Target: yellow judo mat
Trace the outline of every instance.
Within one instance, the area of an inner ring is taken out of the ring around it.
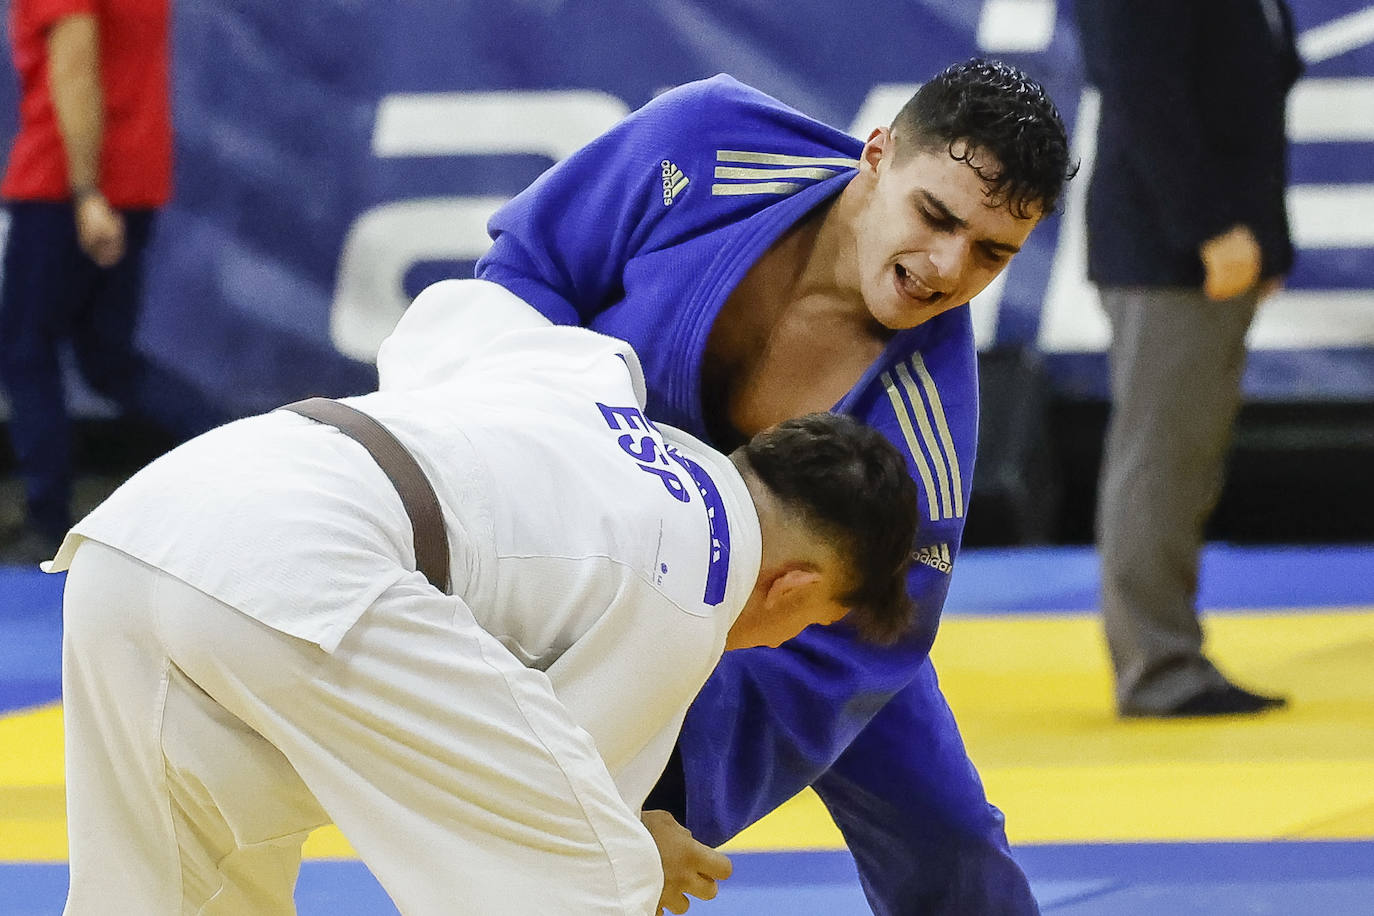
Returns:
[[[1112,714],[1109,674],[1097,619],[1092,614],[1009,614],[947,617],[933,653],[942,684],[991,800],[1004,811],[1012,844],[1291,839],[1374,839],[1374,608],[1218,613],[1206,618],[1209,653],[1235,680],[1289,695],[1291,708],[1240,721],[1117,721]],[[0,716],[0,862],[60,862],[66,858],[60,707],[54,704]],[[816,798],[807,791],[727,844],[734,851],[840,849],[840,836]],[[352,852],[338,832],[327,828],[311,836],[306,851],[313,858],[348,857]]]

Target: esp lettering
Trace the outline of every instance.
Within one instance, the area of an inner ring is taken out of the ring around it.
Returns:
[[[625,454],[634,460],[641,471],[652,474],[658,478],[670,495],[681,502],[690,502],[691,498],[689,490],[674,471],[666,454],[659,449],[658,444],[652,435],[635,436],[630,434],[618,436],[617,444]],[[610,406],[598,402],[597,406],[610,430],[625,430],[650,431],[654,427],[638,408]]]

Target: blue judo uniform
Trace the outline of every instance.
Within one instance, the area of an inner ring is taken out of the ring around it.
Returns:
[[[875,914],[1017,914],[1038,912],[1024,875],[1010,856],[1001,813],[988,803],[928,657],[961,539],[972,479],[977,427],[976,354],[968,309],[961,307],[899,334],[836,408],[860,418],[901,447],[920,491],[921,534],[908,585],[923,624],[895,648],[867,646],[844,624],[809,629],[780,648],[728,652],[688,713],[677,749],[685,795],[685,824],[700,841],[717,846],[809,785],[820,795],[847,840]],[[701,394],[702,361],[711,327],[728,296],[767,248],[814,208],[834,199],[855,173],[862,143],[724,75],[668,91],[550,170],[498,212],[488,225],[494,244],[477,265],[476,276],[501,284],[557,322],[582,324],[631,342],[645,367],[650,415],[709,441]]]

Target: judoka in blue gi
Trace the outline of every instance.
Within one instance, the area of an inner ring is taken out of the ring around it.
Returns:
[[[731,653],[712,676],[688,714],[675,756],[649,805],[669,809],[703,844],[720,844],[809,785],[816,789],[855,856],[870,903],[877,914],[1036,912],[1025,876],[1010,854],[1001,813],[988,802],[928,657],[957,556],[970,496],[978,414],[975,346],[967,303],[1002,271],[1042,217],[1053,210],[1072,171],[1063,122],[1041,86],[1016,69],[997,62],[971,61],[950,67],[922,87],[889,127],[877,127],[863,143],[724,75],[668,91],[547,172],[497,213],[488,225],[494,243],[477,267],[477,277],[499,283],[556,322],[582,324],[631,342],[644,363],[650,413],[726,449],[782,418],[828,408],[850,413],[881,431],[903,450],[920,492],[921,533],[908,583],[920,621],[895,648],[865,646],[845,624],[811,628],[781,647]]]

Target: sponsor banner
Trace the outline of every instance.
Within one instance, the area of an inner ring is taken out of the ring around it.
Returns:
[[[493,4],[448,0],[382,4],[351,0],[200,0],[174,5],[175,201],[165,210],[151,254],[141,344],[155,359],[189,378],[232,412],[255,412],[311,394],[342,395],[371,386],[375,348],[418,289],[438,278],[467,275],[486,245],[487,215],[546,168],[670,85],[725,71],[860,137],[887,121],[922,79],[950,62],[976,55],[1006,58],[1045,82],[1062,110],[1084,169],[1064,205],[973,307],[981,345],[1030,345],[1042,349],[1063,392],[1102,397],[1106,325],[1083,270],[1082,198],[1091,164],[1096,98],[1084,85],[1067,3],[1053,0],[926,1],[901,4],[864,0],[845,5],[727,0],[707,5],[608,0],[597,4]],[[1374,396],[1374,114],[1374,5],[1354,0],[1310,0],[1294,5],[1308,70],[1292,101],[1293,183],[1290,194],[1300,259],[1286,290],[1263,309],[1252,335],[1251,395],[1282,399],[1356,399]],[[0,151],[15,128],[13,72],[0,73]],[[664,162],[664,202],[682,192],[687,178]]]

